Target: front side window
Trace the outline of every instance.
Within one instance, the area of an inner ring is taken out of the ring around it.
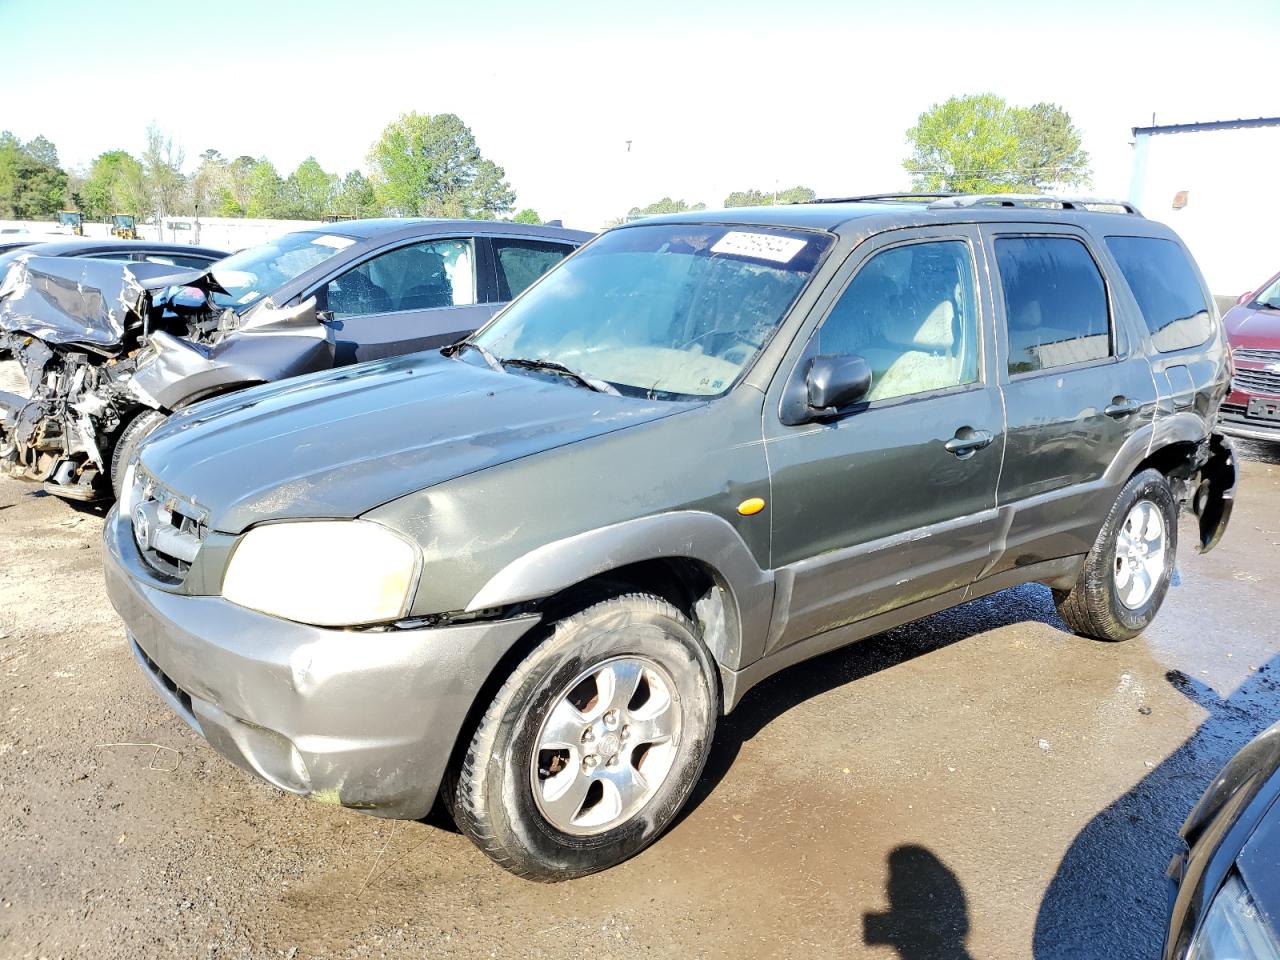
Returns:
[[[496,261],[499,301],[505,302],[515,298],[540,277],[572,252],[574,248],[566,244],[544,241],[495,238],[492,242]]]
[[[584,376],[605,382],[624,395],[676,400],[706,398],[725,394],[772,336],[816,268],[831,241],[830,235],[771,227],[684,223],[628,226],[608,232],[554,270],[471,339],[498,360],[522,359],[554,362]]]
[[[1103,359],[1111,354],[1109,308],[1105,286],[1097,265],[1083,243],[1070,237],[1001,237],[994,242],[1004,300],[1009,349],[1008,372],[1012,375]]]
[[[1207,340],[1211,332],[1211,319],[1208,305],[1185,250],[1176,242],[1160,238],[1110,236],[1105,240],[1137,302],[1157,351],[1166,352],[1198,346]]]
[[[475,304],[475,278],[473,244],[470,239],[449,239],[421,242],[394,249],[364,262],[326,284],[326,308],[337,318],[382,313],[421,310]]]
[[[879,252],[863,265],[843,293],[817,333],[819,354],[856,354],[864,358],[872,370],[872,383],[866,399],[871,401],[895,398],[973,383],[978,379],[979,331],[972,261],[968,244],[960,240],[910,244]]]

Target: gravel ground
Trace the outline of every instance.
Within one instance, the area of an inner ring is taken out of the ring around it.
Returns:
[[[162,705],[133,663],[101,584],[100,517],[10,480],[0,485],[0,957],[611,957],[1134,958],[1155,956],[1166,919],[1163,873],[1187,810],[1227,756],[1280,715],[1280,599],[1280,454],[1253,446],[1227,542],[1206,558],[1182,550],[1176,585],[1151,631],[1125,644],[1098,644],[1066,633],[1044,588],[1030,585],[966,605],[792,669],[762,685],[724,723],[694,804],[674,829],[641,856],[605,874],[551,887],[523,882],[499,870],[455,832],[419,823],[390,823],[279,793],[224,762]]]

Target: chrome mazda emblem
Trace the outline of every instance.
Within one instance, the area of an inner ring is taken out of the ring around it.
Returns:
[[[134,535],[139,547],[145,550],[150,546],[151,529],[149,519],[142,505],[137,505],[132,512],[132,523]]]

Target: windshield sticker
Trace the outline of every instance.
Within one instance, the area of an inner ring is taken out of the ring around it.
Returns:
[[[712,253],[728,254],[747,257],[784,264],[789,262],[806,246],[806,241],[802,239],[766,234],[736,231],[729,231],[710,248]]]
[[[326,246],[335,250],[342,250],[356,242],[353,239],[345,237],[333,235],[322,235],[313,239],[312,243],[316,245]]]

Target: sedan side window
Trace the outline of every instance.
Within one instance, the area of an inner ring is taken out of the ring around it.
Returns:
[[[1110,319],[1107,295],[1102,276],[1088,249],[1078,240],[1065,237],[1003,237],[994,241],[1004,298],[1008,340],[1008,370],[1011,375],[1103,359],[1111,354]]]
[[[382,313],[420,310],[472,304],[476,302],[473,242],[469,239],[449,239],[422,242],[400,247],[369,259],[326,284],[327,309],[337,318]]]
[[[876,401],[938,390],[977,382],[979,353],[977,312],[972,261],[966,241],[940,241],[903,245],[876,254],[858,270],[818,332],[818,349],[821,354],[856,354],[864,357],[872,371],[872,385],[865,399]]]
[[[493,244],[497,265],[498,297],[501,302],[511,300],[572,252],[575,248],[567,244],[530,240],[518,240],[495,238]]]

